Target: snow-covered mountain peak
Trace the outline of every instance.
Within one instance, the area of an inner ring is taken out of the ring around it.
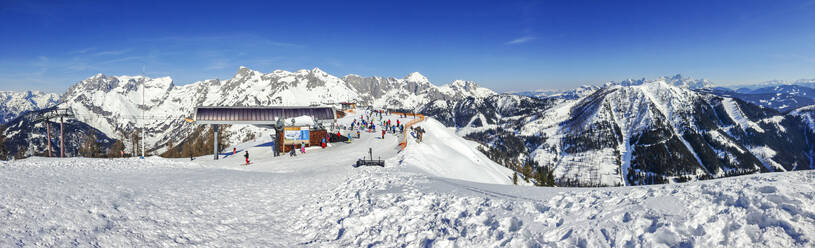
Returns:
[[[50,93],[46,93],[38,91],[26,91],[22,92],[4,91],[0,91],[0,124],[4,124],[25,113],[31,111],[39,110],[53,106],[57,104],[59,98],[59,94]]]
[[[259,72],[248,68],[244,66],[239,66],[239,68],[235,75],[232,77],[237,78],[241,78],[248,77],[254,75],[261,74],[263,74]]]
[[[418,72],[415,72],[411,73],[407,76],[404,79],[409,82],[424,83],[430,83],[430,82],[427,77]]]
[[[627,79],[619,82],[611,81],[604,84],[604,87],[610,87],[615,85],[628,86],[633,86],[646,84],[648,83],[660,81],[670,85],[690,89],[698,89],[710,87],[714,84],[710,81],[705,79],[696,79],[683,77],[680,73],[672,76],[664,76],[657,78],[653,80],[649,80],[645,78],[637,79]]]
[[[698,89],[710,87],[714,84],[708,80],[704,79],[696,79],[683,77],[681,74],[677,74],[671,77],[662,77],[661,80],[672,85],[685,88],[692,89]]]
[[[319,68],[317,67],[316,67],[311,70],[311,73],[321,75],[327,75],[329,74]]]
[[[464,96],[471,96],[481,98],[487,97],[492,95],[496,95],[497,93],[489,89],[478,86],[475,82],[462,80],[456,80],[451,83],[439,87],[439,90],[443,92],[449,92],[450,94]]]
[[[449,85],[452,87],[466,87],[470,85],[475,85],[475,83],[473,82],[462,80],[455,80]]]

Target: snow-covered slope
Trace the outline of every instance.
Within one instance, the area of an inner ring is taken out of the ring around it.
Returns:
[[[802,107],[795,110],[790,113],[792,115],[799,116],[806,123],[809,130],[815,134],[815,105],[809,105],[811,106]]]
[[[4,124],[18,117],[27,112],[38,110],[54,106],[58,103],[59,95],[51,93],[45,93],[37,91],[11,92],[13,91],[0,91],[0,125]]]
[[[512,184],[511,177],[513,171],[491,160],[469,142],[456,134],[454,129],[448,128],[433,118],[429,118],[415,126],[423,128],[426,132],[421,143],[417,143],[411,138],[406,149],[395,158],[399,165],[420,170],[430,175],[476,182],[499,184]]]
[[[691,89],[690,84],[679,77],[609,83],[587,95],[574,98],[555,96],[543,98],[535,98],[513,95],[500,95],[472,101],[438,102],[426,105],[422,112],[435,116],[447,125],[457,127],[460,134],[490,146],[493,160],[508,161],[522,161],[531,156],[541,166],[553,168],[556,179],[567,185],[618,185],[674,182],[765,171],[779,171],[811,168],[809,152],[812,146],[804,134],[804,126],[800,119],[736,99],[718,96]]]
[[[741,88],[734,90],[722,87],[711,88],[705,90],[714,94],[727,97],[739,98],[757,105],[778,110],[784,112],[805,106],[815,104],[815,88],[792,84],[790,85],[779,85],[761,88]]]
[[[815,245],[815,202],[812,172],[785,172],[671,185],[583,189],[562,187],[548,188],[474,183],[430,175],[399,166],[352,168],[353,154],[362,153],[370,146],[387,159],[395,155],[398,139],[378,139],[370,135],[351,144],[339,144],[326,149],[313,149],[296,157],[270,157],[264,148],[249,151],[255,164],[243,167],[240,155],[214,161],[206,157],[174,160],[152,157],[145,159],[32,158],[0,163],[0,247],[30,246],[57,247],[71,246],[136,247],[188,246],[201,247],[239,246],[244,247],[517,247],[811,247]]]
[[[805,128],[805,118],[759,107],[739,99],[712,95],[709,81],[684,78],[679,75],[648,80],[628,80],[608,83],[601,87],[587,86],[543,97],[531,97],[496,93],[467,81],[456,81],[438,87],[418,72],[402,78],[365,77],[351,75],[339,78],[316,69],[291,72],[279,70],[266,74],[241,67],[232,79],[224,80],[208,80],[177,87],[169,77],[159,78],[96,75],[75,85],[62,97],[63,105],[72,108],[79,119],[114,139],[129,139],[142,125],[147,126],[147,149],[162,152],[165,144],[172,140],[178,144],[194,132],[197,125],[185,122],[196,106],[250,106],[305,105],[351,101],[380,108],[416,110],[433,117],[446,126],[456,128],[455,133],[490,148],[488,157],[503,164],[524,163],[529,159],[554,170],[556,177],[570,185],[590,183],[608,185],[674,182],[765,171],[797,170],[811,167],[812,144],[805,135],[799,135]],[[242,142],[253,136],[267,136],[271,131],[260,128],[236,125],[226,128],[232,143]]]

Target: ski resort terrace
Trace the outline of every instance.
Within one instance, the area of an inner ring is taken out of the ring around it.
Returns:
[[[213,125],[214,131],[214,159],[218,160],[218,124],[246,124],[279,128],[287,124],[282,121],[305,116],[311,117],[316,123],[333,123],[336,119],[335,109],[331,107],[321,107],[307,106],[299,107],[295,106],[271,107],[245,107],[241,106],[223,107],[214,106],[212,107],[197,107],[195,110],[195,117],[194,122],[201,124],[209,124]]]

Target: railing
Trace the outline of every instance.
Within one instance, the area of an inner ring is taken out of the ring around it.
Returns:
[[[409,116],[411,115],[415,117],[418,117],[418,119],[414,119],[409,122],[405,125],[405,127],[403,135],[403,139],[400,143],[401,149],[403,150],[406,148],[407,144],[407,137],[408,137],[407,133],[409,132],[409,128],[413,125],[420,122],[425,120],[425,116],[421,114],[414,114],[410,113],[412,114],[405,114]],[[402,114],[400,113],[391,113],[394,114]]]

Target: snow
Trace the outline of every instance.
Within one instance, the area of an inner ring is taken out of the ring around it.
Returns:
[[[507,172],[475,151],[473,143],[462,139],[432,118],[418,124],[428,131],[421,144],[411,140],[404,152],[398,147],[400,137],[389,134],[381,140],[376,133],[366,133],[349,143],[331,143],[327,149],[311,148],[295,157],[273,157],[268,147],[252,147],[252,142],[238,146],[249,152],[253,165],[243,166],[243,156],[226,156],[216,161],[205,155],[194,160],[151,157],[145,159],[33,158],[0,163],[0,246],[210,246],[337,247],[360,246],[519,247],[553,246],[574,247],[642,246],[647,247],[812,247],[815,243],[815,173],[808,171],[773,173],[668,185],[601,188],[548,188],[507,185]],[[368,148],[387,161],[385,167],[351,167],[356,159],[367,155]],[[352,115],[337,121],[342,124],[359,117]]]
[[[34,158],[0,163],[0,227],[0,246],[306,246],[311,247],[370,246],[508,247],[543,246],[593,247],[616,246],[781,247],[810,247],[815,245],[815,190],[811,184],[815,174],[810,171],[765,174],[670,185],[584,189],[527,187],[470,182],[438,176],[390,163],[399,159],[396,136],[382,140],[364,132],[363,138],[350,144],[334,144],[325,150],[316,148],[295,157],[270,157],[266,147],[249,148],[255,164],[247,167],[240,165],[242,156],[229,157],[216,161],[204,156],[195,160],[155,158],[139,159]],[[387,167],[351,167],[352,161],[371,146],[377,154],[390,157]],[[439,166],[445,161],[424,160]]]
[[[428,117],[428,119],[414,126],[422,127],[426,132],[421,143],[417,143],[411,139],[405,151],[397,156],[394,162],[402,166],[413,169],[418,169],[427,174],[436,176],[483,183],[512,184],[511,177],[513,171],[494,162],[487,157],[469,142],[465,140],[436,120]]]
[[[786,128],[780,123],[786,118],[784,116],[778,115],[779,116],[775,116],[761,120],[760,122],[765,123],[772,123],[782,132],[786,132]]]
[[[429,83],[429,81],[427,77],[418,72],[414,72],[405,77],[404,79],[409,82],[424,83]]]
[[[457,95],[472,96],[478,98],[485,98],[489,96],[497,94],[497,93],[489,89],[478,86],[475,82],[469,81],[460,80],[456,80],[451,83],[444,85],[438,87],[438,90],[443,93],[450,95]]]
[[[771,159],[776,155],[776,151],[766,146],[758,146],[754,147],[750,147],[749,149],[763,164],[770,172],[778,170],[782,171],[786,171],[784,167],[780,164]]]
[[[304,116],[295,117],[291,118],[284,119],[283,122],[285,125],[296,126],[314,126],[316,123],[312,117],[304,115]]]
[[[746,131],[748,128],[752,128],[758,132],[763,133],[764,131],[759,125],[754,122],[750,121],[744,114],[741,110],[737,103],[731,98],[725,98],[722,100],[722,104],[725,110],[732,120],[742,129]]]
[[[432,85],[424,76],[418,73],[412,73],[403,79],[371,77],[377,82],[359,82],[356,86],[348,81],[359,76],[349,75],[343,80],[317,68],[292,72],[279,70],[266,74],[241,66],[233,78],[226,80],[207,80],[176,87],[170,77],[152,78],[141,76],[107,76],[99,74],[78,83],[69,89],[64,96],[67,101],[59,106],[70,108],[77,114],[77,119],[90,125],[113,138],[120,138],[146,126],[147,131],[145,140],[148,151],[157,148],[163,150],[162,146],[175,137],[184,137],[192,132],[195,125],[186,123],[183,119],[191,117],[196,106],[300,106],[349,101],[355,101],[363,105],[382,107],[412,109],[436,99],[461,99],[470,96],[484,96],[496,93],[470,82],[462,83],[461,87],[453,88]],[[142,105],[142,94],[146,101]],[[143,109],[146,115],[142,119]]]
[[[50,107],[56,105],[59,99],[59,94],[45,93],[37,91],[25,91],[21,92],[5,91],[0,91],[0,124],[4,124],[29,111],[34,111]]]
[[[814,133],[815,133],[815,105],[812,105],[808,106],[802,107],[791,112],[790,114],[793,115],[801,117],[804,121],[805,125],[807,125],[809,130]]]

